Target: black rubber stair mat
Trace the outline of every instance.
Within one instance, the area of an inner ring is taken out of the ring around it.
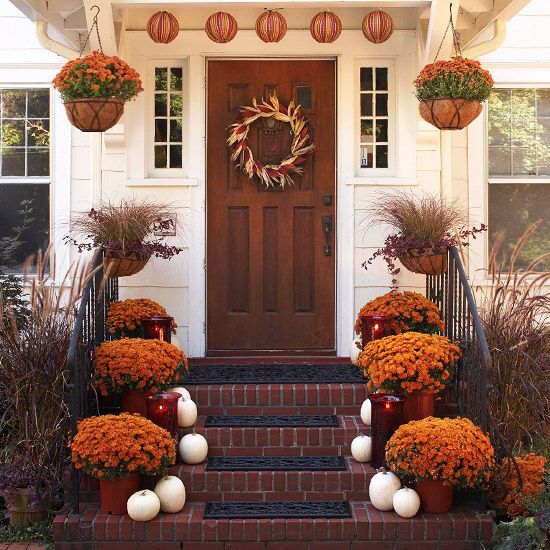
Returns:
[[[206,420],[205,427],[278,427],[282,428],[289,427],[338,427],[337,415],[260,415],[256,416],[252,415],[209,415]]]
[[[216,456],[207,458],[206,471],[339,471],[346,470],[346,465],[343,457],[337,456],[236,456],[228,457],[224,456]]]
[[[181,384],[199,385],[206,384],[272,384],[295,383],[365,383],[365,379],[359,368],[352,365],[340,365],[199,365],[191,367],[189,374],[182,376]]]
[[[230,519],[299,518],[347,518],[352,517],[349,502],[345,501],[276,501],[272,502],[207,502],[203,518],[208,519]]]

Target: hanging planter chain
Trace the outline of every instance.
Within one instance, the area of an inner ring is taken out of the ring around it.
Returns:
[[[453,4],[451,3],[449,7],[450,14],[449,15],[449,21],[440,44],[434,59],[434,64],[437,60],[440,52],[444,43],[450,27],[452,32],[453,43],[458,56],[463,57],[460,45],[460,40],[455,28],[452,15],[452,8]]]
[[[99,31],[98,22],[98,16],[101,10],[98,5],[93,5],[89,10],[98,9],[93,18],[92,24],[82,47],[80,51],[79,57],[81,57],[88,43],[94,28],[95,27],[96,32],[99,46],[99,50],[103,53],[102,45]]]

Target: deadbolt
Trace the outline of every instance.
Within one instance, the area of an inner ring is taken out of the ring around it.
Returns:
[[[332,204],[332,195],[328,194],[324,194],[326,195],[323,195],[323,205],[326,206],[331,206]]]
[[[332,216],[330,215],[323,215],[322,218],[322,224],[324,233],[329,234],[332,230]]]

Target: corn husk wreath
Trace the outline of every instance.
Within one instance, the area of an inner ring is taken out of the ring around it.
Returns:
[[[247,174],[250,180],[256,175],[266,187],[278,188],[293,184],[292,174],[302,174],[304,170],[301,164],[305,162],[307,155],[312,153],[315,147],[310,141],[310,137],[306,121],[301,111],[301,106],[291,101],[286,108],[280,104],[276,95],[272,95],[267,102],[263,100],[259,105],[254,97],[251,106],[243,106],[240,110],[242,117],[229,127],[228,146],[232,148],[231,161],[237,161],[237,167]],[[250,127],[257,119],[270,118],[290,124],[291,132],[293,137],[289,155],[282,160],[280,164],[272,164],[264,165],[254,158],[253,153],[248,144],[248,135]]]

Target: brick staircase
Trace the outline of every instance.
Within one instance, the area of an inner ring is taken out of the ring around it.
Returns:
[[[409,520],[400,518],[392,512],[379,512],[368,503],[368,486],[374,471],[368,464],[359,464],[350,457],[350,444],[355,435],[369,431],[357,415],[366,394],[364,384],[311,383],[310,384],[219,384],[187,386],[201,413],[194,430],[206,436],[209,444],[209,456],[244,457],[292,456],[310,457],[345,456],[345,469],[340,471],[253,471],[208,471],[204,465],[174,465],[170,473],[183,479],[187,492],[187,502],[182,512],[173,515],[162,514],[149,523],[135,523],[127,516],[109,516],[98,512],[98,496],[96,480],[82,479],[81,515],[59,515],[53,524],[57,550],[155,550],[203,549],[218,550],[256,550],[272,548],[279,550],[319,550],[332,548],[346,550],[462,550],[486,548],[492,539],[493,523],[489,516],[464,507],[455,507],[452,513],[440,515],[420,514]],[[236,502],[350,501],[351,518],[235,519],[203,519],[206,502]],[[337,415],[339,425],[332,427],[205,427],[206,415],[298,415]]]

